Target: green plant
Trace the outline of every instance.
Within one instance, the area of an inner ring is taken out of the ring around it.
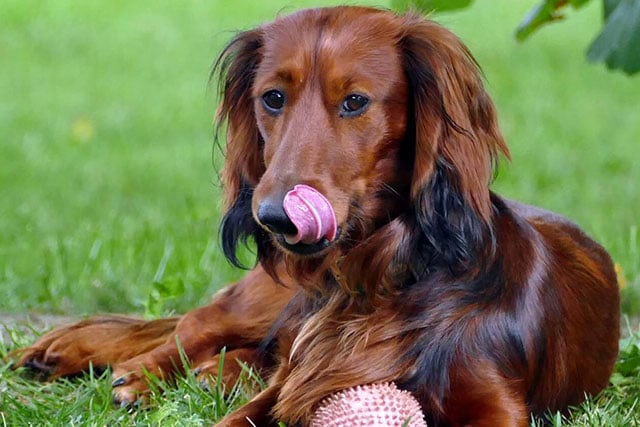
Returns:
[[[634,74],[640,71],[640,0],[602,0],[604,23],[603,27],[591,44],[587,53],[587,59],[592,62],[604,62],[609,69],[618,69],[628,74]],[[519,41],[523,41],[546,24],[560,21],[565,18],[564,10],[569,7],[578,10],[592,0],[541,0],[527,15],[521,22],[516,31],[516,37]],[[426,13],[454,10],[468,7],[473,0],[457,0],[453,1],[437,0],[392,0],[392,7],[403,10],[412,6]]]

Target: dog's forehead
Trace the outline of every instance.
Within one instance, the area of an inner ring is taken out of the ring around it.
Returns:
[[[399,62],[397,45],[401,32],[395,15],[389,12],[359,8],[346,8],[309,10],[282,18],[263,28],[263,47],[261,68],[277,74],[285,80],[301,81],[310,77],[310,73],[314,72],[327,78],[342,79],[356,78],[365,75],[370,80],[382,80],[397,72]]]

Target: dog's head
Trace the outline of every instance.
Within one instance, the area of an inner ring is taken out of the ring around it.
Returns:
[[[490,230],[492,213],[489,188],[493,164],[500,152],[508,153],[498,127],[494,107],[485,90],[477,64],[462,43],[449,31],[417,15],[397,15],[392,12],[356,7],[305,10],[282,18],[254,30],[239,34],[226,48],[218,61],[221,78],[222,103],[218,115],[219,123],[227,123],[226,162],[222,173],[227,211],[222,226],[223,246],[230,261],[237,263],[235,252],[238,240],[251,236],[257,241],[259,259],[268,271],[282,258],[295,267],[292,271],[307,273],[341,263],[341,270],[359,270],[358,281],[376,280],[397,262],[409,262],[410,251],[427,251],[429,261],[452,265],[467,263]]]

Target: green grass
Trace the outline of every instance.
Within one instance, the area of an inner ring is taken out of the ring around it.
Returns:
[[[0,365],[0,426],[40,426],[44,425],[61,426],[103,426],[107,425],[138,426],[207,426],[250,399],[252,389],[262,382],[249,370],[242,380],[224,394],[222,385],[216,382],[211,385],[211,391],[202,388],[191,372],[170,384],[151,378],[153,392],[145,407],[118,408],[112,407],[109,370],[100,376],[90,374],[71,380],[64,379],[49,383],[38,383],[15,371],[10,370],[8,365]],[[591,398],[579,407],[572,410],[570,415],[552,414],[531,421],[531,427],[553,426],[600,427],[640,427],[640,335],[637,331],[621,342],[621,356],[612,379],[612,385],[599,395]],[[12,336],[15,346],[30,343],[31,336],[14,330]],[[0,358],[6,355],[8,347],[0,347]]]
[[[227,266],[217,242],[220,201],[216,172],[220,155],[214,161],[211,122],[216,103],[215,94],[206,84],[213,59],[235,30],[248,28],[281,12],[339,1],[282,1],[92,2],[21,0],[4,0],[0,5],[0,130],[0,312],[44,312],[80,315],[105,312],[164,314],[184,311],[206,302],[215,290],[243,274]],[[437,18],[463,38],[482,65],[514,160],[502,165],[495,187],[499,193],[562,213],[578,223],[605,245],[622,269],[626,284],[622,299],[625,313],[640,314],[640,122],[637,111],[640,77],[630,78],[585,63],[584,52],[601,21],[597,1],[565,22],[545,29],[523,45],[515,43],[512,32],[533,2],[494,1],[476,3],[472,9]],[[43,385],[24,380],[2,365],[0,369],[0,424],[129,425],[209,424],[215,416],[215,397],[188,383],[157,397],[153,410],[131,413],[111,408],[107,382],[89,378]],[[637,372],[623,376],[627,383],[613,387],[586,412],[578,411],[575,421],[561,425],[599,425],[588,416],[619,420],[631,409],[640,384]],[[20,344],[30,339],[13,330]]]

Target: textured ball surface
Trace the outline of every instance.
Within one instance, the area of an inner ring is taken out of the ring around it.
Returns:
[[[354,387],[334,394],[323,400],[312,418],[311,427],[350,427],[354,426],[383,427],[427,427],[419,402],[408,391],[400,390],[392,383],[381,383]]]

